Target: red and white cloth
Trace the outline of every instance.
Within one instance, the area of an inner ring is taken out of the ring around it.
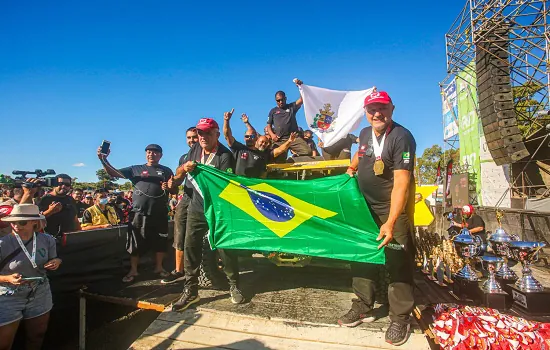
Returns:
[[[435,308],[434,320],[432,327],[435,336],[442,349],[451,350],[483,349],[498,350],[505,350],[532,349],[537,350],[550,349],[550,323],[544,323],[529,321],[522,318],[500,313],[496,310],[482,307],[460,306],[453,304],[438,304]]]

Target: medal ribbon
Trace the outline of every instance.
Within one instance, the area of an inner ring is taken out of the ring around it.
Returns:
[[[217,147],[209,154],[207,159],[205,163],[205,153],[204,149],[202,150],[201,159],[201,163],[206,165],[210,165],[217,151]]]
[[[14,234],[22,250],[32,264],[33,268],[37,269],[37,265],[35,261],[36,259],[36,233],[33,233],[33,243],[32,254],[29,254],[29,253],[18,234],[14,232]]]
[[[372,131],[372,135],[373,151],[376,158],[376,160],[381,160],[381,156],[383,149],[385,141],[385,137],[386,137],[388,131],[384,134],[380,143],[378,143],[378,141],[374,131],[374,127],[370,130]]]

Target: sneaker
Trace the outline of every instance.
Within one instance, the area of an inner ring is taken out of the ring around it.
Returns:
[[[410,324],[404,324],[392,321],[390,325],[385,334],[385,338],[386,342],[395,346],[399,346],[405,343],[409,336]]]
[[[183,272],[179,272],[175,270],[173,270],[169,275],[168,277],[164,278],[161,280],[161,284],[171,284],[185,279],[185,275]]]
[[[172,311],[183,311],[189,307],[191,305],[200,301],[200,298],[198,294],[199,293],[195,294],[191,293],[188,289],[185,289],[184,291],[177,302],[173,303],[172,307]]]
[[[231,286],[230,288],[231,302],[234,304],[240,304],[244,302],[244,296],[243,296],[241,291],[235,286]]]
[[[353,327],[357,326],[362,323],[368,323],[373,322],[376,318],[372,310],[365,314],[361,314],[352,309],[350,309],[347,314],[339,318],[338,323],[341,326],[349,327]]]

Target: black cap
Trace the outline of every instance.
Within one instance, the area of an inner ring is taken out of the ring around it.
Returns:
[[[158,151],[158,152],[162,153],[162,147],[157,144],[149,144],[145,149],[145,151],[150,150],[154,151]]]

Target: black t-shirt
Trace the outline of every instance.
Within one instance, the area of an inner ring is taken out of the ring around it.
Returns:
[[[308,145],[312,152],[314,152],[314,151],[318,153],[318,151],[315,143],[313,139],[304,139]]]
[[[415,191],[414,172],[414,164],[416,148],[416,143],[411,133],[398,123],[393,122],[391,129],[387,134],[381,156],[384,163],[384,170],[382,175],[378,176],[374,174],[374,165],[376,158],[372,146],[372,127],[367,127],[360,131],[360,141],[358,153],[359,157],[359,164],[357,173],[359,186],[368,204],[377,216],[389,214],[391,199],[391,193],[393,189],[394,181],[394,170],[409,170],[411,174],[409,197],[407,201],[406,210],[409,215],[414,209],[414,195]],[[381,142],[382,136],[381,134],[377,142]]]
[[[91,206],[85,203],[81,202],[74,201],[77,209],[77,216],[78,218],[82,218],[85,210]]]
[[[135,186],[132,197],[133,212],[138,212],[147,215],[167,215],[167,203],[168,197],[166,192],[161,189],[161,182],[167,182],[173,174],[172,170],[165,166],[159,164],[151,166],[145,165],[135,165],[117,170]]]
[[[298,132],[299,128],[297,123],[296,116],[297,111],[299,110],[301,106],[297,106],[295,102],[291,102],[293,103],[288,104],[283,108],[275,107],[270,110],[268,117],[267,124],[272,126],[273,132],[277,135],[282,139],[288,139],[288,138],[292,132]]]
[[[53,202],[57,202],[61,203],[63,207],[61,211],[52,215],[47,218],[47,225],[44,231],[56,237],[60,233],[74,232],[76,229],[75,217],[77,216],[77,209],[75,201],[71,196],[59,196],[50,194],[46,194],[41,200],[39,205],[40,211],[46,211]]]
[[[486,242],[486,238],[485,223],[483,219],[478,215],[477,214],[473,214],[470,218],[466,219],[466,223],[469,230],[477,227],[483,227],[483,230],[474,234],[474,235],[478,235],[482,237],[482,238],[485,244]]]
[[[347,152],[351,152],[351,148],[354,143],[357,143],[357,136],[356,136],[352,134],[348,134],[347,136],[339,140],[335,143],[332,145],[328,147],[324,147],[323,150],[330,155],[336,157],[338,157],[342,151],[347,150]]]
[[[209,156],[205,155],[204,162],[220,170],[233,173],[234,167],[234,161],[233,156],[230,150],[222,144],[218,143],[218,147],[214,156],[213,156],[208,163]],[[202,197],[193,186],[193,192],[192,199],[188,208],[189,213],[190,212],[204,213],[204,203]],[[195,143],[191,148],[187,156],[189,161],[194,161],[198,163],[201,163],[202,154],[203,150],[199,143]]]
[[[189,198],[191,198],[193,194],[193,186],[188,182],[190,181],[185,181],[184,184],[184,195],[185,195]],[[178,167],[182,165],[187,162],[188,153],[181,156],[178,163]]]
[[[273,150],[267,150],[261,151],[252,149],[241,143],[235,140],[231,147],[236,163],[235,168],[235,175],[259,178],[267,171],[267,166],[273,159]]]

